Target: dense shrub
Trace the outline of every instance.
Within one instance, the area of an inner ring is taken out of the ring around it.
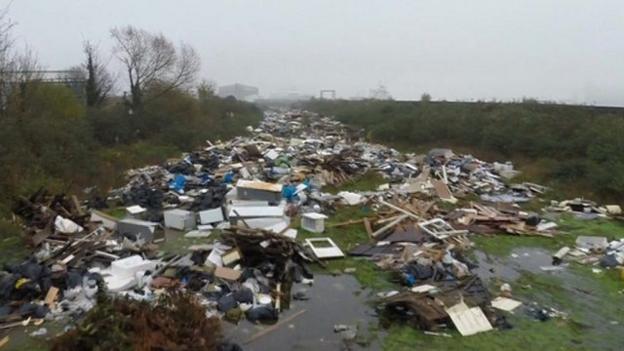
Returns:
[[[84,186],[98,185],[105,187],[113,185],[120,177],[125,169],[151,163],[156,163],[202,144],[207,139],[214,140],[243,134],[246,126],[258,124],[263,112],[253,105],[232,99],[222,99],[206,92],[197,96],[176,89],[147,101],[141,114],[131,113],[122,98],[112,99],[101,107],[87,109],[73,91],[63,86],[33,82],[20,87],[7,99],[4,110],[0,110],[0,161],[3,171],[0,180],[0,216],[6,216],[12,200],[16,195],[29,193],[44,185],[54,191],[64,191],[76,190]]]

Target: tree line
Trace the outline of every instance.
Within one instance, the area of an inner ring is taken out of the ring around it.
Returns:
[[[244,133],[245,126],[257,123],[263,114],[256,106],[231,98],[220,98],[215,95],[213,86],[205,81],[198,82],[200,58],[193,48],[186,44],[176,45],[164,35],[129,26],[111,29],[110,38],[114,44],[112,52],[103,54],[91,41],[83,43],[84,58],[82,62],[64,71],[63,76],[51,82],[42,73],[42,67],[31,50],[18,50],[13,34],[15,27],[6,9],[0,12],[0,162],[3,171],[0,180],[0,217],[9,216],[11,203],[15,196],[27,194],[43,186],[53,191],[76,191],[90,185],[99,185],[103,192],[121,178],[125,169],[150,163],[160,162],[183,151],[189,151],[208,140],[224,139]],[[117,61],[122,70],[117,73],[109,68],[107,56]]]
[[[513,160],[524,170],[525,178],[546,183],[554,187],[553,196],[559,197],[584,195],[599,200],[620,202],[624,196],[624,145],[624,109],[603,107],[563,105],[528,100],[514,103],[486,102],[449,102],[424,100],[417,102],[383,101],[374,100],[358,101],[341,101],[315,100],[303,105],[308,109],[335,116],[343,122],[365,128],[370,139],[422,151],[422,147],[455,147],[472,152],[477,156],[489,156]]]

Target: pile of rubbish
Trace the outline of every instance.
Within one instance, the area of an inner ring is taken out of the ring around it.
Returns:
[[[564,260],[573,261],[581,264],[592,265],[598,265],[604,268],[624,267],[624,239],[608,241],[607,237],[599,236],[577,236],[575,243],[576,247],[572,248],[565,246],[558,250],[553,256],[553,264],[561,264]]]
[[[473,233],[486,234],[491,234],[504,233],[522,235],[536,235],[550,237],[554,235],[553,230],[557,227],[557,223],[541,218],[539,214],[521,211],[518,207],[510,206],[507,204],[498,204],[491,206],[471,202],[468,208],[464,208],[456,209],[448,216],[453,224],[458,228],[463,228],[468,230]]]
[[[584,219],[591,219],[611,217],[617,217],[623,214],[620,205],[608,205],[600,206],[594,202],[586,199],[577,198],[572,200],[566,200],[559,202],[552,200],[550,206],[545,209],[550,212],[559,212],[570,213],[579,218]]]
[[[373,261],[380,269],[392,272],[404,290],[380,293],[380,301],[384,318],[403,321],[418,328],[435,333],[452,325],[463,335],[470,335],[496,328],[505,329],[510,327],[504,315],[499,311],[511,311],[521,305],[521,302],[511,299],[509,290],[505,296],[492,296],[484,283],[473,271],[475,265],[463,255],[472,245],[468,230],[455,228],[447,221],[440,217],[432,202],[414,201],[393,203],[379,198],[375,202],[378,212],[395,219],[384,225],[369,225],[372,242],[359,245],[348,251],[350,255],[365,257]]]
[[[248,127],[249,134],[224,142],[207,143],[206,147],[160,165],[127,171],[127,184],[100,198],[79,202],[75,196],[51,195],[42,190],[17,202],[13,212],[20,217],[34,251],[26,262],[5,268],[0,282],[1,314],[3,328],[41,322],[46,318],[77,320],[97,304],[95,296],[99,292],[154,304],[172,291],[182,290],[192,293],[208,315],[236,323],[243,319],[260,323],[276,323],[282,310],[288,309],[292,299],[305,300],[310,297],[292,288],[297,284],[312,284],[314,278],[307,265],[346,255],[330,237],[322,236],[327,218],[343,206],[366,206],[373,209],[368,217],[343,223],[347,225],[361,223],[371,241],[349,249],[347,254],[371,259],[382,269],[394,272],[406,290],[384,294],[382,304],[389,314],[432,332],[452,323],[463,336],[508,325],[500,311],[511,311],[520,304],[506,293],[494,298],[473,270],[474,266],[463,254],[471,247],[470,234],[557,235],[556,224],[535,213],[523,212],[516,203],[527,202],[548,190],[534,183],[510,184],[508,180],[518,173],[511,163],[487,163],[469,155],[458,155],[447,149],[433,149],[426,155],[402,154],[391,148],[362,141],[362,130],[353,130],[332,119],[306,111],[268,112],[258,128]],[[375,171],[387,182],[370,191],[327,193],[322,187],[343,184]],[[194,238],[203,242],[174,252],[162,251],[163,244],[183,238]],[[622,265],[621,245],[605,251]],[[105,208],[125,210],[124,218],[112,217]],[[560,203],[552,206],[577,210],[574,203]],[[297,240],[300,229],[309,233],[304,240]],[[449,211],[447,203],[455,204]]]

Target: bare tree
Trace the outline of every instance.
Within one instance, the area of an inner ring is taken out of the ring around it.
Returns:
[[[29,47],[25,46],[21,53],[15,53],[12,59],[12,65],[11,78],[13,82],[17,82],[22,84],[42,79],[42,68],[35,52]]]
[[[83,68],[86,73],[86,84],[85,89],[87,106],[97,106],[102,104],[112,90],[114,85],[114,79],[108,71],[107,72],[106,66],[102,61],[95,46],[88,41],[83,44],[83,49],[86,56],[86,61]]]
[[[8,18],[8,6],[0,10],[0,105],[3,111],[6,105],[11,82],[10,74],[15,68],[15,63],[13,51],[14,41],[11,33],[15,23]]]
[[[4,112],[10,95],[15,92],[17,88],[21,96],[25,95],[25,90],[28,83],[41,78],[40,67],[35,53],[27,46],[21,53],[15,50],[15,41],[12,35],[12,31],[16,23],[9,18],[9,6],[0,9],[0,109]]]
[[[130,26],[120,28],[111,29],[111,35],[116,40],[115,52],[125,68],[130,85],[131,105],[134,109],[141,109],[144,103],[144,96],[146,88],[158,87],[158,93],[154,97],[171,90],[184,87],[193,82],[200,68],[199,56],[191,46],[182,43],[178,49],[163,34],[154,34],[147,31]]]
[[[14,42],[11,32],[15,24],[8,16],[9,7],[8,6],[0,10],[0,74],[3,78],[5,73],[9,70],[8,67],[12,65],[11,63],[13,56],[12,50]]]

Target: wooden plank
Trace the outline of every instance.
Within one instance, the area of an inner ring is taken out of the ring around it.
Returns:
[[[78,215],[82,216],[85,214],[76,195],[72,195],[71,197],[72,203],[76,210]]]
[[[398,218],[401,215],[393,215],[391,216],[379,219],[374,222],[375,225],[378,225],[390,222]],[[392,211],[395,212],[397,211]]]
[[[239,271],[232,269],[224,267],[217,267],[215,270],[214,275],[215,277],[230,281],[237,281],[240,277],[242,273]]]
[[[60,290],[56,287],[52,286],[48,291],[45,297],[44,301],[47,306],[51,309],[53,309],[56,302],[55,302],[57,298],[59,291]]]
[[[373,232],[370,221],[369,222],[368,218],[364,218],[364,226],[369,236],[369,237],[373,238]]]
[[[432,180],[432,184],[438,197],[442,200],[448,202],[453,203],[457,202],[457,200],[452,194],[446,183],[442,181],[438,180]]]
[[[9,336],[7,336],[3,337],[0,341],[0,348],[4,347],[9,341]]]
[[[378,202],[382,204],[398,211],[413,218],[420,221],[421,217],[415,214],[404,209],[387,202],[383,200],[378,200]]]
[[[366,218],[365,219],[351,220],[350,220],[343,222],[327,225],[327,227],[331,228],[334,227],[339,227],[351,225],[356,224],[363,223]]]
[[[391,229],[397,225],[404,220],[408,218],[408,214],[403,214],[398,218],[372,233],[371,232],[371,237],[376,238],[388,230]]]
[[[488,331],[493,329],[489,321],[484,314],[480,307],[469,308],[463,301],[456,305],[445,309],[455,326],[462,336],[467,336],[476,334],[481,332]]]

